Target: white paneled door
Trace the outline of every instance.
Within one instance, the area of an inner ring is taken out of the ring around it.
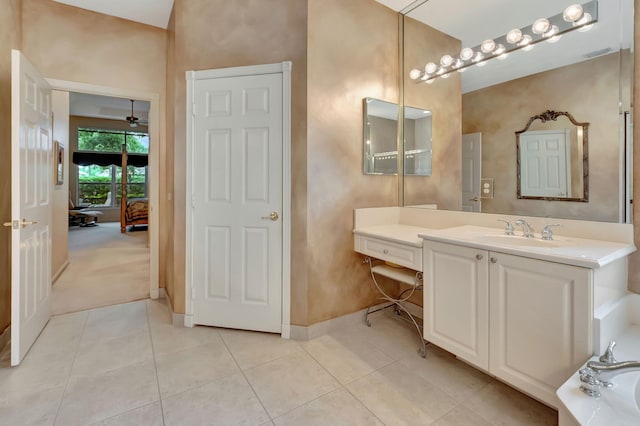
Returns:
[[[11,365],[18,365],[22,360],[46,324],[50,316],[51,270],[51,223],[52,213],[51,194],[53,174],[52,165],[53,156],[51,134],[51,91],[47,83],[21,52],[12,50],[12,155],[11,159],[12,175],[12,199],[11,203],[12,221],[4,225],[11,228],[12,303],[11,308]]]
[[[519,142],[521,173],[521,196],[550,197],[571,197],[571,166],[570,143],[571,137],[568,129],[559,129],[557,130],[529,131],[519,134]]]
[[[282,329],[283,243],[283,73],[268,73],[194,80],[192,93],[191,182],[192,193],[191,244],[193,323],[206,325],[280,333]]]
[[[476,212],[481,212],[481,144],[481,133],[472,133],[462,135],[462,198],[461,202],[463,211]]]

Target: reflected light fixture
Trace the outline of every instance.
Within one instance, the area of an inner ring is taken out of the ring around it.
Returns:
[[[415,68],[410,71],[409,76],[412,80],[423,81],[429,84],[433,82],[437,77],[446,78],[454,71],[462,72],[471,65],[484,66],[491,58],[506,59],[510,52],[518,50],[529,51],[538,43],[544,41],[551,43],[557,42],[563,34],[575,30],[581,32],[589,30],[598,20],[598,0],[593,0],[583,4],[573,4],[566,7],[564,11],[548,18],[540,18],[535,20],[532,25],[512,29],[502,36],[485,40],[479,45],[472,48],[468,47],[463,48],[456,57],[445,53],[438,62],[440,66],[435,62],[428,62],[423,71]]]
[[[139,119],[138,117],[135,117],[133,109],[134,100],[130,100],[131,102],[131,116],[127,116],[126,119],[126,120],[129,124],[131,128],[136,128],[138,125],[138,123],[137,123]]]

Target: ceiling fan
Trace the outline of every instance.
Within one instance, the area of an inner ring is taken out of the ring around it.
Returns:
[[[138,126],[138,124],[139,118],[134,115],[133,108],[134,100],[131,100],[131,116],[127,116],[126,119],[126,120],[129,124],[131,128],[134,128]]]

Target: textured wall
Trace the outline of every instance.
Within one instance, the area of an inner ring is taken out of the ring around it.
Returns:
[[[398,18],[394,12],[370,0],[309,0],[308,81],[308,218],[308,282],[309,324],[352,312],[374,303],[378,295],[372,290],[370,277],[359,256],[353,250],[353,208],[397,205],[397,178],[393,176],[367,176],[363,174],[362,141],[362,98],[370,97],[398,103]]]
[[[463,95],[463,133],[482,132],[482,176],[495,179],[494,198],[483,200],[483,212],[527,215],[602,221],[618,221],[618,164],[619,148],[618,143],[619,116],[618,111],[620,72],[620,54],[615,53],[573,65],[533,75]],[[522,200],[516,199],[516,153],[515,132],[523,129],[531,116],[538,115],[546,110],[567,111],[579,122],[589,122],[589,203],[554,201]]]
[[[461,82],[460,75],[456,73],[447,79],[438,79],[432,84],[419,84],[408,78],[409,71],[414,68],[423,69],[427,62],[436,60],[446,53],[456,52],[460,51],[460,42],[441,32],[410,18],[404,18],[404,69],[405,105],[432,111],[432,175],[427,177],[411,176],[404,177],[404,206],[436,203],[439,209],[460,210],[461,206],[461,109]]]
[[[173,288],[174,292],[173,303],[175,312],[184,312],[185,258],[184,254],[185,238],[185,188],[186,184],[185,163],[185,138],[186,92],[185,71],[210,69],[292,61],[292,236],[292,320],[297,324],[305,323],[306,318],[306,130],[307,8],[306,2],[298,0],[237,0],[232,2],[225,0],[176,0],[174,7],[175,16],[174,97],[172,106],[175,110],[174,131],[174,228],[173,236],[174,254]]]
[[[165,238],[164,242],[166,249],[165,256],[161,254],[160,263],[165,285],[167,296],[173,303],[175,299],[174,262],[175,257],[174,228],[174,201],[175,197],[174,176],[175,122],[175,81],[176,77],[175,54],[175,7],[170,16],[166,36],[167,41],[166,58],[166,128],[165,164],[164,164],[166,188],[166,207],[160,220],[165,226]]]
[[[21,27],[20,20],[20,0],[0,0],[0,50],[0,102],[0,158],[6,159],[11,157],[11,48],[20,48]],[[0,233],[0,335],[10,323],[11,315],[10,311],[11,305],[11,259],[10,255],[11,233],[8,228],[1,228]],[[0,222],[11,221],[11,169],[6,162],[0,169]]]

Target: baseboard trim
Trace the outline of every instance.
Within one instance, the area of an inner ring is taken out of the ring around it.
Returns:
[[[290,338],[294,340],[303,340],[301,341],[311,340],[326,334],[331,331],[348,327],[364,321],[367,308],[355,312],[307,326],[290,325]],[[423,315],[423,308],[415,304],[405,301],[404,306],[411,315],[422,319]],[[370,307],[374,309],[386,306],[388,303],[386,302]],[[371,314],[374,316],[383,314],[386,311],[381,311]]]
[[[165,288],[159,288],[159,298],[165,298],[172,318],[172,325],[176,327],[186,327],[185,320],[185,314],[175,313],[172,304],[171,299],[167,295]]]
[[[0,351],[10,342],[11,338],[11,325],[10,325],[1,333],[0,334]]]
[[[57,281],[61,275],[66,269],[69,265],[70,264],[68,258],[64,263],[54,275],[53,274],[52,281],[52,285],[54,285]]]

